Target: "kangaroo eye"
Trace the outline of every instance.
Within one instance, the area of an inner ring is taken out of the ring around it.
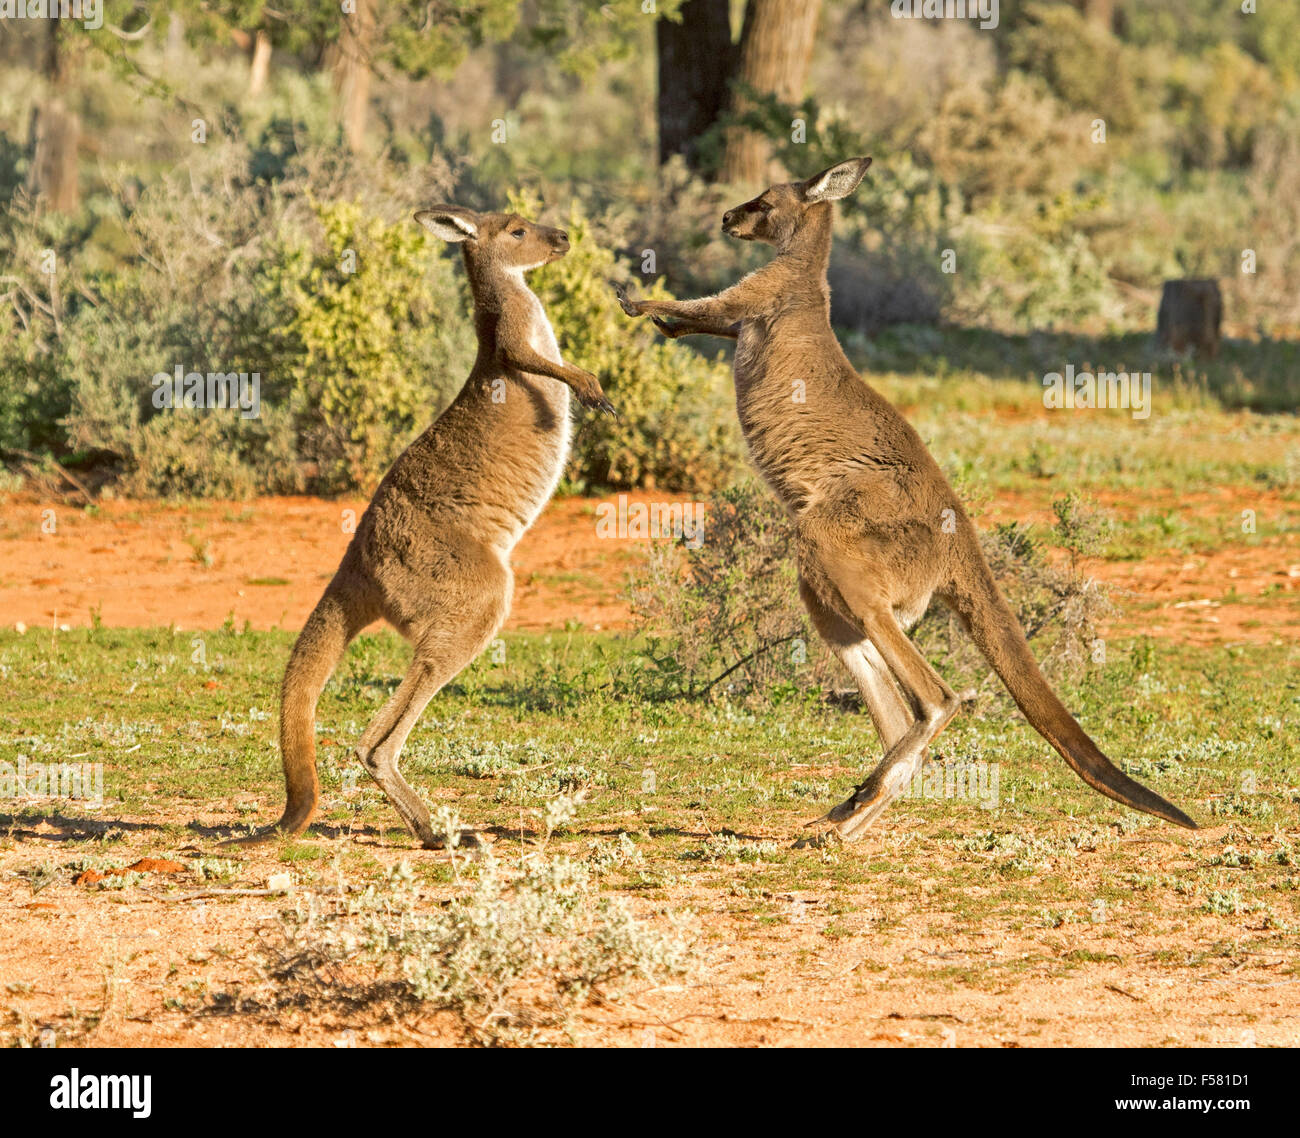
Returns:
[[[523,228],[521,228],[511,231],[511,235],[517,238],[521,239],[525,236],[526,232]]]

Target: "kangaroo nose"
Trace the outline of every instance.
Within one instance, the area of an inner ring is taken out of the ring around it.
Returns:
[[[735,219],[735,210],[729,210],[723,215],[722,223],[724,228],[733,224]]]

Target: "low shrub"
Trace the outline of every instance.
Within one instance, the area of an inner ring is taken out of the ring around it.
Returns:
[[[626,861],[625,844],[610,841],[612,857],[573,858],[536,852],[525,858],[520,873],[512,874],[489,852],[471,866],[468,879],[445,907],[424,902],[411,868],[405,861],[389,870],[385,879],[324,908],[311,894],[285,913],[263,946],[262,971],[273,987],[275,1007],[339,999],[355,1005],[379,1001],[418,1002],[457,1014],[470,1040],[483,1043],[538,1041],[547,1029],[565,1028],[574,1010],[633,979],[657,980],[684,972],[689,958],[689,948],[677,933],[661,933],[636,920],[623,899],[600,897],[599,873]]]
[[[710,496],[701,548],[689,552],[681,545],[656,545],[647,566],[631,585],[638,632],[647,639],[652,681],[659,693],[690,698],[730,697],[761,700],[786,697],[792,689],[849,689],[847,674],[812,630],[798,595],[791,525],[774,499],[756,483],[750,481]],[[1052,538],[1067,551],[1067,562],[1057,566],[1047,557],[1042,540],[1028,527],[1010,523],[981,534],[981,546],[1000,587],[1012,605],[1046,674],[1054,683],[1075,680],[1091,661],[1099,620],[1110,608],[1102,586],[1080,573],[1078,559],[1095,551],[1105,532],[1106,520],[1083,499],[1071,494],[1055,503],[1058,520]],[[990,692],[1002,689],[952,612],[935,602],[910,635],[956,691],[976,686]]]

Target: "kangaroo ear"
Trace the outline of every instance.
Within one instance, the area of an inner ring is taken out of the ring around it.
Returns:
[[[803,183],[803,198],[808,202],[832,201],[842,199],[857,189],[872,161],[871,157],[860,157],[844,161],[828,168]]]
[[[479,233],[476,215],[472,211],[455,206],[436,206],[429,209],[419,211],[414,216],[415,220],[444,241],[451,242],[460,242],[476,239]]]

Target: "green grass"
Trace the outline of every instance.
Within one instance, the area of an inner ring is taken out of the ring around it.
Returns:
[[[1152,350],[1149,337],[1126,335],[1096,340],[1061,334],[1010,337],[974,329],[902,328],[884,332],[875,341],[850,344],[850,357],[865,377],[906,412],[948,473],[988,492],[1052,487],[1090,492],[1127,492],[1136,510],[1151,510],[1142,491],[1166,497],[1232,485],[1238,498],[1221,508],[1224,516],[1257,506],[1251,491],[1280,492],[1294,508],[1300,493],[1300,344],[1228,341],[1218,362],[1173,364]],[[1120,366],[1152,372],[1152,412],[1147,419],[1135,419],[1125,410],[1044,410],[1042,376],[1070,364],[1108,368]],[[1199,509],[1182,508],[1177,500],[1160,502],[1162,513],[1174,512],[1194,527]],[[1260,516],[1259,536],[1285,528],[1281,518]],[[1262,392],[1259,398],[1239,398],[1244,386]]]
[[[1184,837],[1153,819],[1124,810],[1088,790],[1009,706],[955,720],[940,740],[943,758],[999,764],[997,807],[962,798],[898,800],[873,841],[855,850],[790,848],[802,824],[839,799],[876,760],[878,743],[865,715],[826,706],[811,692],[773,708],[657,702],[642,696],[635,646],[607,634],[508,635],[505,664],[478,661],[433,701],[407,744],[403,770],[429,802],[453,802],[465,823],[493,829],[505,851],[540,839],[544,801],[581,785],[591,788],[574,817],[551,841],[578,849],[628,833],[640,856],[610,873],[610,887],[657,899],[672,890],[719,889],[751,920],[774,925],[800,919],[801,909],[781,899],[792,890],[810,890],[837,904],[802,914],[829,938],[886,933],[899,917],[886,914],[866,925],[855,909],[855,890],[940,897],[958,922],[1004,921],[1043,929],[1117,915],[1138,928],[1224,917],[1246,929],[1298,928],[1300,889],[1294,848],[1300,696],[1294,649],[1286,646],[1191,648],[1160,642],[1118,646],[1065,700],[1113,758],[1205,823],[1228,828],[1211,851],[1175,853],[1178,869],[1147,869],[1146,843]],[[292,640],[286,633],[202,632],[208,667],[192,663],[194,633],[91,629],[54,636],[0,633],[0,758],[103,763],[106,806],[97,816],[68,802],[0,806],[0,830],[48,816],[90,819],[66,849],[112,850],[115,828],[155,827],[159,849],[204,841],[274,818],[281,801],[275,710],[277,684]],[[318,712],[325,826],[378,828],[399,844],[410,842],[387,803],[349,759],[351,745],[401,678],[409,650],[395,635],[384,633],[360,637],[323,696]],[[305,873],[323,873],[338,844],[351,870],[373,868],[365,851],[312,837],[284,845],[280,857]],[[419,871],[442,881],[447,867],[428,864]]]
[[[980,328],[901,325],[886,329],[873,339],[849,338],[855,363],[866,371],[926,374],[944,380],[970,375],[1022,382],[1033,387],[1041,405],[1042,377],[1072,364],[1078,369],[1124,370],[1150,373],[1157,409],[1185,408],[1294,413],[1300,400],[1300,343],[1288,340],[1223,339],[1218,359],[1207,361],[1178,357],[1157,347],[1152,334],[1127,332],[1094,337],[1082,333],[1036,331],[1027,335],[1011,335]]]

